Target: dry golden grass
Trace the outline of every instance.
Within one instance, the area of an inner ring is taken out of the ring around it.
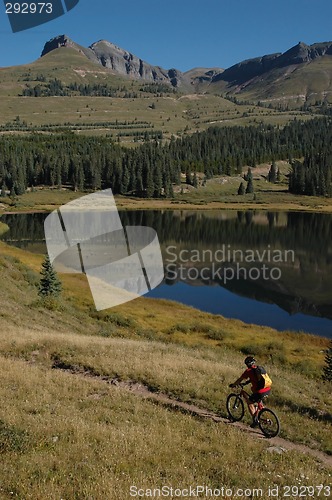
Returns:
[[[198,346],[194,347],[154,341],[84,336],[76,334],[22,330],[17,336],[17,330],[13,328],[0,335],[1,353],[14,359],[23,359],[51,368],[55,359],[65,366],[88,371],[97,375],[142,383],[154,391],[161,391],[181,400],[194,403],[210,410],[218,410],[225,416],[225,401],[229,391],[228,386],[243,370],[243,356],[220,342],[217,348]],[[327,451],[332,451],[332,442],[330,433],[332,398],[329,385],[280,364],[268,362],[264,364],[274,379],[273,392],[269,402],[282,418],[283,437]]]
[[[243,369],[243,355],[240,350],[251,345],[259,351],[274,381],[271,405],[281,417],[283,437],[326,451],[332,450],[330,429],[331,403],[330,388],[319,380],[327,340],[311,336],[282,333],[203,313],[175,303],[142,298],[105,313],[94,313],[84,277],[67,275],[64,280],[64,298],[57,308],[47,309],[37,298],[35,280],[42,258],[1,244],[0,276],[2,309],[0,319],[0,401],[0,449],[3,457],[0,475],[0,498],[41,499],[128,499],[130,484],[145,488],[166,484],[175,487],[204,484],[214,487],[260,487],[266,490],[270,484],[318,484],[331,482],[330,472],[315,459],[294,451],[272,455],[266,451],[271,442],[254,440],[232,425],[218,424],[178,413],[141,398],[119,387],[107,384],[99,375],[140,382],[154,391],[158,390],[182,401],[192,402],[204,408],[225,414],[225,401],[229,385]],[[86,377],[71,372],[52,369],[55,359],[65,366],[94,373],[97,377]],[[304,356],[308,365],[299,367],[298,362]]]
[[[266,452],[270,442],[254,441],[231,425],[217,424],[170,411],[100,381],[48,369],[38,362],[38,355],[34,351],[35,361],[29,363],[16,359],[1,357],[0,374],[2,382],[0,390],[1,399],[7,403],[0,410],[0,441],[2,456],[0,479],[2,498],[12,497],[41,499],[48,498],[84,498],[120,500],[129,498],[130,484],[145,488],[157,487],[165,484],[183,488],[189,485],[206,484],[212,487],[227,486],[267,489],[272,483],[283,485],[294,483],[295,478],[306,477],[306,484],[327,484],[330,480],[329,472],[309,457],[289,451],[284,455],[271,455]],[[187,355],[171,348],[169,354],[163,353],[168,368],[175,371],[185,362],[182,372],[194,371],[199,386],[209,364],[199,359],[186,360]],[[90,347],[103,346],[98,359],[108,352],[112,363],[130,351],[129,364],[141,346],[134,346],[126,341],[108,342],[101,338]],[[69,350],[68,344],[63,346],[64,336],[50,332],[51,341]],[[145,345],[143,351],[145,367],[155,358]],[[75,352],[82,339],[74,336],[70,343]],[[150,369],[160,373],[160,358],[154,361]],[[39,346],[46,341],[44,333],[34,339]],[[137,366],[142,371],[142,362],[131,368],[133,374]],[[30,333],[23,330],[17,332],[20,337]],[[84,338],[83,346],[88,347],[90,339]],[[163,348],[156,344],[154,353]],[[165,384],[169,383],[173,375],[166,380]]]

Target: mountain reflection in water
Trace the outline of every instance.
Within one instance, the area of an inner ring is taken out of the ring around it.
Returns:
[[[210,312],[241,319],[246,322],[268,325],[280,330],[285,329],[301,330],[332,338],[332,216],[323,214],[284,212],[275,213],[259,211],[242,212],[230,211],[127,211],[119,213],[124,226],[139,225],[152,227],[156,230],[161,244],[165,267],[165,278],[163,283],[148,295],[176,300]],[[43,228],[43,224],[46,214],[14,214],[1,217],[1,221],[9,225],[10,231],[2,235],[1,240],[42,254],[46,251]]]

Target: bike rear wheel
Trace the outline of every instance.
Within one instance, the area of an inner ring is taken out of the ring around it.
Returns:
[[[244,414],[244,405],[243,401],[239,395],[234,393],[231,393],[227,398],[226,405],[228,414],[231,420],[235,421],[239,421],[243,418]]]
[[[267,408],[263,408],[258,415],[258,419],[259,427],[262,432],[266,437],[270,438],[275,437],[279,434],[280,430],[280,424],[278,416],[271,410]]]

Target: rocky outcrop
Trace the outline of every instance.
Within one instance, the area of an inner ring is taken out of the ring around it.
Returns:
[[[86,48],[76,43],[72,40],[66,35],[60,35],[45,43],[44,48],[41,54],[41,57],[45,56],[45,55],[54,50],[63,47],[72,48],[83,54],[87,57],[93,62],[98,63],[98,59],[94,53],[90,48]]]
[[[185,75],[190,81],[192,85],[194,85],[207,84],[211,82],[215,76],[220,74],[224,72],[224,69],[220,68],[194,68],[184,73],[186,74]]]
[[[257,58],[245,60],[227,69],[222,73],[215,75],[212,79],[213,83],[214,82],[221,80],[234,84],[234,81],[238,85],[253,78],[262,74],[270,70],[274,67],[274,62],[281,54],[276,54],[268,55]]]
[[[301,42],[284,53],[278,53],[267,55],[260,57],[246,60],[234,65],[223,72],[214,76],[212,82],[224,81],[232,85],[240,85],[271,70],[277,69],[281,69],[288,66],[297,65],[305,63],[309,63],[316,59],[325,55],[332,55],[332,42],[319,43],[309,46]]]
[[[325,54],[330,55],[332,54],[332,42],[319,43],[309,46],[302,42],[299,42],[298,44],[287,51],[278,58],[277,65],[279,67],[288,66],[293,64],[297,64],[308,63],[316,59],[325,55]]]
[[[93,43],[90,47],[86,48],[76,43],[65,35],[60,35],[47,42],[44,47],[42,56],[60,47],[68,47],[76,50],[83,54],[94,63],[102,66],[121,76],[125,76],[137,80],[168,84],[175,88],[192,91],[194,86],[198,89],[205,89],[211,84],[220,83],[222,89],[236,88],[240,89],[256,78],[269,73],[269,71],[278,70],[289,67],[311,62],[325,55],[332,55],[332,42],[317,43],[310,46],[302,42],[283,53],[276,53],[243,61],[225,70],[218,68],[196,68],[183,73],[176,69],[166,70],[159,66],[152,65],[128,51],[127,51],[108,41],[103,40]]]
[[[181,71],[174,69],[166,70],[158,66],[154,66],[148,63],[131,53],[105,40],[101,40],[92,44],[89,48],[82,47],[65,35],[60,35],[47,42],[41,55],[43,56],[55,49],[62,47],[67,47],[75,49],[82,53],[93,62],[111,70],[119,75],[126,76],[136,80],[142,80],[169,84],[174,87],[179,87],[191,84],[188,79]]]
[[[97,58],[98,62],[103,66],[112,70],[121,75],[126,75],[136,79],[152,80],[154,81],[158,80],[163,81],[167,79],[166,74],[162,72],[160,68],[155,67],[147,63],[133,54],[119,47],[112,43],[105,40],[101,40],[93,44],[89,47],[93,52]]]

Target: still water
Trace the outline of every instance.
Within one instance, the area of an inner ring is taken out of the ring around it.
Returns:
[[[267,325],[280,330],[304,331],[332,338],[332,216],[323,214],[219,211],[192,212],[188,211],[131,211],[119,213],[124,226],[140,225],[153,227],[157,232],[162,249],[165,269],[165,280],[159,287],[149,293],[151,297],[171,299],[213,313],[255,324]],[[0,237],[6,242],[37,253],[46,253],[43,225],[46,214],[14,214],[0,217],[11,229]]]

